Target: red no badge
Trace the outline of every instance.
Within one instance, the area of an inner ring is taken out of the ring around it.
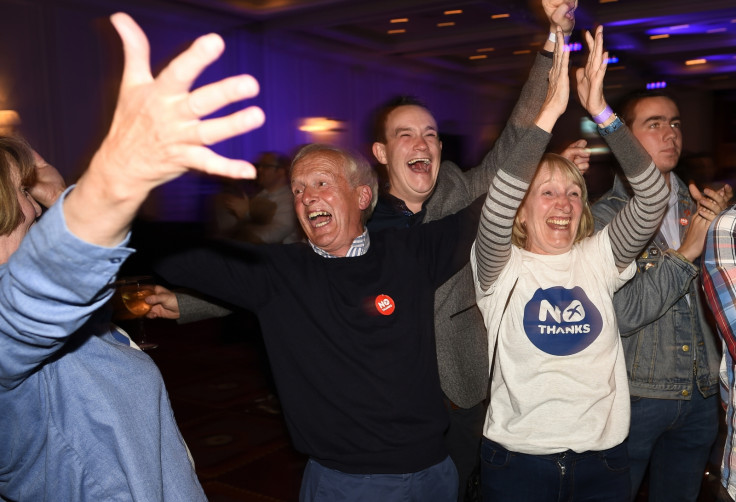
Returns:
[[[687,226],[689,222],[687,218],[681,218],[680,221],[681,226]]]
[[[393,299],[387,295],[382,295],[376,296],[375,305],[379,313],[383,315],[390,315],[394,312],[395,306]]]

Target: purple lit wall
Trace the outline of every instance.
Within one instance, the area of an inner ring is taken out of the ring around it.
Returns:
[[[0,46],[12,49],[0,52],[0,110],[17,110],[23,122],[18,128],[45,157],[58,166],[69,182],[75,181],[109,126],[122,66],[121,45],[106,16],[123,9],[136,19],[150,38],[152,65],[155,73],[197,36],[213,31],[222,34],[227,46],[224,56],[202,75],[197,85],[238,73],[251,73],[261,82],[262,94],[251,103],[263,107],[268,119],[262,129],[215,146],[215,150],[224,155],[252,160],[263,150],[276,150],[288,153],[301,144],[313,141],[326,141],[358,149],[370,158],[369,117],[375,106],[396,94],[414,94],[426,102],[436,117],[441,132],[460,146],[457,161],[464,166],[474,165],[499,134],[518,94],[518,89],[483,88],[471,79],[447,72],[439,74],[415,67],[411,68],[389,57],[357,58],[312,40],[261,31],[233,16],[210,13],[198,8],[146,0],[0,0]],[[160,221],[200,221],[206,219],[209,196],[219,189],[218,180],[203,175],[188,175],[155,191],[141,213],[144,218]],[[713,151],[713,137],[711,123],[712,98],[706,94],[682,95],[681,112],[700,118],[698,128],[687,129],[686,148],[692,151]],[[581,110],[574,105],[555,130],[553,145],[557,147],[578,138]],[[298,130],[299,120],[309,117],[329,117],[340,122],[338,130],[313,135]]]
[[[396,94],[414,94],[424,100],[435,114],[442,132],[463,139],[463,162],[473,162],[481,158],[484,148],[498,135],[515,97],[507,90],[484,90],[453,75],[438,75],[403,67],[389,60],[356,60],[308,41],[257,32],[234,17],[209,13],[189,7],[174,7],[153,1],[53,0],[0,0],[0,44],[15,51],[0,53],[0,109],[17,109],[23,121],[18,130],[72,182],[85,166],[109,126],[122,66],[121,44],[106,17],[117,10],[124,10],[133,16],[149,37],[154,73],[197,36],[212,31],[222,34],[227,46],[225,54],[200,77],[197,85],[238,73],[252,73],[262,83],[262,95],[252,102],[264,108],[268,119],[263,129],[215,146],[215,150],[224,155],[252,160],[263,150],[293,151],[297,146],[310,141],[328,141],[357,149],[370,156],[369,116],[375,106]],[[144,218],[167,221],[195,221],[206,218],[207,199],[218,187],[217,180],[202,175],[188,175],[155,191],[141,212]],[[345,125],[338,131],[314,135],[297,130],[299,120],[306,117],[331,117]]]

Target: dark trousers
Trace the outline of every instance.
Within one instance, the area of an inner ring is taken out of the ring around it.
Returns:
[[[447,456],[444,461],[418,472],[403,474],[349,474],[325,467],[311,458],[308,462],[303,475],[299,502],[450,502],[454,501],[457,488],[457,474],[454,464]]]
[[[571,451],[549,455],[532,455],[509,451],[497,443],[484,438],[481,447],[481,476],[484,502],[621,502],[627,500],[630,491],[628,459],[625,442],[608,450],[578,453]]]
[[[452,404],[446,397],[445,401],[449,414],[450,424],[444,437],[447,450],[457,469],[459,481],[458,502],[464,502],[467,487],[473,473],[479,474],[480,447],[487,406],[484,401],[471,408],[460,408]]]

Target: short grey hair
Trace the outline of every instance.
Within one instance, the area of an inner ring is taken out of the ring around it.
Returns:
[[[378,182],[377,173],[364,156],[356,152],[328,144],[315,143],[309,144],[299,149],[294,158],[291,165],[293,170],[294,166],[302,159],[309,155],[330,152],[337,154],[344,160],[343,164],[344,174],[350,185],[354,188],[361,185],[366,185],[370,187],[372,192],[372,197],[370,205],[362,211],[362,220],[364,225],[370,217],[376,205],[378,196]]]

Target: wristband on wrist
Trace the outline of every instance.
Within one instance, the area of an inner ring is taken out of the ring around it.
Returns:
[[[553,43],[556,43],[556,33],[552,32],[550,32],[548,39],[550,41]],[[564,35],[564,40],[565,44],[569,43],[570,37],[570,35]]]
[[[608,125],[604,127],[598,124],[598,129],[599,135],[603,137],[608,135],[620,129],[623,125],[622,120],[618,116],[614,114],[614,120]]]
[[[608,120],[613,113],[612,109],[608,104],[603,111],[597,115],[593,116],[592,118],[595,123],[599,125],[602,124]]]

